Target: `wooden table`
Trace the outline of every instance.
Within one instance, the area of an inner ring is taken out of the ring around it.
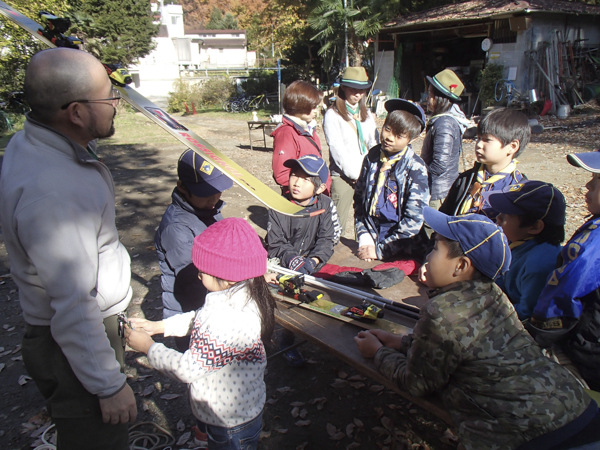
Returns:
[[[327,317],[321,314],[280,301],[276,315],[277,322],[297,335],[322,348],[356,369],[363,374],[382,384],[435,415],[449,424],[453,425],[448,414],[437,397],[418,398],[412,397],[407,393],[381,375],[375,367],[373,360],[362,357],[353,339],[361,329],[357,326]],[[364,290],[395,301],[402,301],[419,307],[428,299],[425,295],[426,288],[418,284],[413,277],[406,277],[401,283],[391,288],[382,290]],[[367,263],[359,260],[354,254],[357,246],[355,241],[343,239],[341,243],[336,246],[334,255],[329,262],[336,265],[368,268],[378,265],[380,261]],[[387,311],[385,318],[400,324],[406,327],[406,333],[410,332],[416,321]],[[317,289],[330,295],[336,303],[351,305],[357,303],[356,299],[346,298],[342,295],[322,288]]]
[[[249,137],[251,150],[253,150],[252,130],[262,130],[264,147],[267,148],[266,141],[266,128],[269,129],[273,126],[277,125],[269,121],[248,121]]]

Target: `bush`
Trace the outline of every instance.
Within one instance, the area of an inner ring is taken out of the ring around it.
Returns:
[[[198,108],[204,108],[212,106],[219,106],[235,92],[235,87],[230,78],[222,76],[212,77],[204,81],[193,81],[180,78],[175,81],[173,85],[173,91],[169,93],[168,108],[169,113],[185,111],[185,103],[191,109],[193,104]]]
[[[478,74],[478,81],[480,85],[480,96],[483,107],[495,105],[495,91],[496,83],[503,78],[503,72],[504,66],[500,64],[489,64]]]
[[[259,95],[263,93],[270,93],[277,92],[278,88],[277,81],[277,72],[273,70],[261,70],[259,69],[251,71],[249,78],[245,81],[242,82],[242,88],[246,94],[251,96],[255,95]]]

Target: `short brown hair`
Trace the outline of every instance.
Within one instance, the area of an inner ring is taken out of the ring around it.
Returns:
[[[406,111],[400,110],[395,110],[388,114],[384,122],[384,126],[388,125],[396,136],[404,136],[408,137],[410,141],[419,136],[422,130],[422,126],[418,119],[412,114]]]
[[[308,82],[300,80],[296,80],[287,87],[284,93],[282,104],[285,113],[294,116],[301,114],[308,114],[322,101],[321,92]]]

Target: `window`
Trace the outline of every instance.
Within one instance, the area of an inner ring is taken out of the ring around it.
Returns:
[[[173,16],[171,17],[172,25],[177,25],[178,21],[178,17],[177,16]]]
[[[224,49],[223,48],[219,48],[219,53],[223,53],[224,51]]]
[[[499,20],[495,20],[493,34],[492,38],[494,43],[515,43],[517,40],[517,32],[511,31],[510,26],[509,19],[501,19]]]

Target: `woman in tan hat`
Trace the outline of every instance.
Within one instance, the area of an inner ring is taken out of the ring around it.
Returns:
[[[364,67],[347,67],[341,75],[339,90],[335,103],[329,108],[324,117],[323,127],[330,154],[330,170],[332,178],[331,197],[337,208],[342,230],[342,237],[345,233],[347,219],[353,202],[354,186],[359,175],[364,157],[370,148],[378,144],[378,134],[376,125],[373,117],[367,109],[365,96],[372,84],[368,77]]]
[[[462,136],[465,130],[471,123],[457,105],[465,85],[452,70],[446,69],[432,77],[427,76],[429,87],[427,108],[433,115],[426,126],[426,135],[420,155],[428,167],[431,196],[430,205],[438,210],[454,181],[458,176],[459,157],[462,146]]]

